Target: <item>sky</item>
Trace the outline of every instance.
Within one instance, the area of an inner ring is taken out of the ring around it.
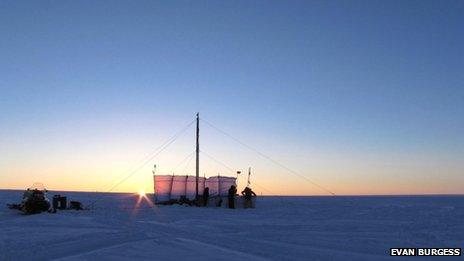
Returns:
[[[200,170],[202,176],[235,175],[235,169],[245,173],[252,166],[251,184],[256,193],[283,195],[328,195],[318,185],[339,195],[401,194],[464,194],[464,30],[464,1],[286,1],[0,1],[0,189],[23,189],[38,181],[53,190],[104,191],[123,191],[153,190],[152,168],[155,163],[159,174],[194,174],[195,166],[191,156],[195,148],[193,124],[168,147],[144,165],[137,164],[194,119],[196,112],[200,114]],[[207,122],[243,142],[239,143],[210,126]],[[240,190],[246,183],[246,173],[238,176]],[[115,186],[133,172],[131,177]]]

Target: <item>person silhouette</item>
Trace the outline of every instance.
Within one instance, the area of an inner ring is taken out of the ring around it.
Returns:
[[[236,186],[232,184],[228,191],[228,207],[232,209],[236,208],[235,207],[235,196],[237,192]]]
[[[203,206],[207,206],[209,197],[209,187],[205,187],[203,194]]]
[[[240,193],[243,195],[244,199],[244,208],[248,208],[252,207],[252,198],[253,196],[256,197],[256,193],[252,191],[252,189],[248,187],[247,187]]]

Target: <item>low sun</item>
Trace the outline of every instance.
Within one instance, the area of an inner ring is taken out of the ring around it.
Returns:
[[[146,194],[144,189],[139,189],[138,193],[140,197],[145,197]]]

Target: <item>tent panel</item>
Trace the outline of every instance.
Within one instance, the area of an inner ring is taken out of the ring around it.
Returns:
[[[170,200],[170,196],[173,177],[172,175],[155,175],[154,177],[154,181],[155,201],[158,202],[168,201]]]
[[[186,196],[186,189],[187,177],[189,176],[173,176],[173,181],[171,193],[171,199],[178,199],[182,196]]]
[[[210,196],[216,196],[218,195],[219,187],[219,177],[215,176],[216,177],[210,177],[206,179],[205,183],[205,187],[207,187],[209,188],[209,192]]]
[[[187,198],[191,200],[195,199],[196,193],[196,177],[194,176],[188,176],[187,179],[186,190],[186,194]],[[203,177],[199,177],[198,190],[199,195],[202,195],[204,190],[205,184],[205,178]]]

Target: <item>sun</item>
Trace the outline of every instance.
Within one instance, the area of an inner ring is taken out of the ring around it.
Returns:
[[[139,189],[137,193],[133,195],[138,195],[137,199],[136,200],[132,214],[136,215],[141,208],[150,207],[154,207],[154,203],[153,202],[146,194],[145,189]]]

